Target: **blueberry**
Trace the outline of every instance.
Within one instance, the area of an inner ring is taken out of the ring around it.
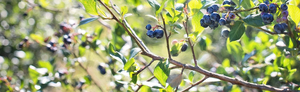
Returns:
[[[222,18],[226,18],[227,14],[228,13],[222,13]]]
[[[148,37],[152,38],[154,37],[153,33],[155,33],[151,30],[148,30],[146,34],[148,35],[146,36],[150,36]]]
[[[162,38],[164,34],[163,30],[155,30],[153,34],[157,39]]]
[[[282,11],[282,13],[283,17],[287,17],[289,13],[287,12],[289,11],[286,10]]]
[[[79,19],[82,20],[84,19],[84,16],[79,16]]]
[[[70,36],[68,35],[64,35],[63,38],[63,42],[67,44],[71,44],[72,42],[72,40]]]
[[[204,19],[201,19],[200,21],[200,25],[205,28],[209,26],[208,25],[204,23]]]
[[[87,42],[83,42],[80,44],[82,47],[86,47],[87,46]]]
[[[187,50],[188,44],[186,43],[184,43],[181,48],[182,53],[183,52]]]
[[[28,16],[28,13],[23,13],[24,18],[25,17]]]
[[[217,22],[213,22],[208,26],[212,29],[214,29],[218,27],[218,23]]]
[[[281,9],[283,10],[287,10],[288,8],[289,7],[285,4],[281,4]]]
[[[28,37],[27,37],[22,40],[26,43],[28,41]]]
[[[280,19],[285,22],[287,21],[287,18],[288,17],[284,16]]]
[[[210,19],[216,22],[219,22],[220,18],[220,15],[217,13],[212,13],[210,17]]]
[[[226,20],[226,24],[230,24],[231,22],[231,21],[228,17]]]
[[[101,74],[106,74],[106,72],[105,68],[100,65],[98,65],[98,70],[99,70]]]
[[[274,19],[273,15],[269,13],[265,13],[262,15],[262,19],[265,24],[270,24]]]
[[[214,10],[213,7],[208,7],[207,10],[208,13],[211,14],[215,11]]]
[[[214,12],[217,12],[219,10],[219,6],[215,4],[210,7],[212,7]]]
[[[264,3],[263,3],[259,5],[259,9],[262,13],[263,12],[267,13],[268,12],[268,8],[266,4]]]
[[[230,1],[226,1],[228,0],[224,1],[222,5],[224,5],[229,4],[230,6]]]
[[[287,29],[288,27],[289,26],[285,23],[281,23],[281,24],[283,27],[283,29]]]
[[[269,5],[269,9],[270,13],[276,13],[277,8],[275,4],[274,5],[273,3]]]
[[[23,43],[21,41],[18,46],[18,48],[22,49],[23,47]]]
[[[230,1],[230,5],[233,7],[237,6],[236,5],[233,1]]]
[[[235,14],[233,13],[229,13],[229,17],[230,19],[234,19],[235,18]]]
[[[283,33],[284,29],[284,26],[280,24],[275,24],[274,27],[275,32],[278,33]]]
[[[226,7],[224,8],[230,11],[233,11],[234,9],[234,7]]]
[[[227,38],[229,35],[229,30],[222,30],[221,32],[221,36],[225,38]]]
[[[150,24],[147,24],[145,28],[148,30],[150,30],[152,28]]]
[[[226,20],[223,18],[222,17],[219,21],[220,26],[221,25],[225,25],[226,24]]]
[[[204,23],[208,25],[212,23],[211,18],[210,20],[210,15],[207,14],[203,16],[204,22]]]

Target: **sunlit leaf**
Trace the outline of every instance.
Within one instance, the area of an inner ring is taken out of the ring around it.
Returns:
[[[192,83],[193,83],[193,81],[195,73],[194,71],[191,71],[188,76],[189,81]]]
[[[38,61],[38,65],[43,68],[47,68],[47,69],[49,73],[53,73],[53,67],[50,62],[44,61]]]
[[[198,35],[201,34],[204,29],[200,24],[200,21],[203,15],[202,12],[198,11],[200,12],[196,12],[196,14],[194,14],[191,21],[192,21],[192,23],[193,31],[196,32],[194,33]]]
[[[299,7],[292,5],[288,5],[288,11],[289,15],[296,25],[300,22],[300,16],[299,18],[300,11]]]
[[[97,8],[95,0],[77,0],[82,3],[87,13],[89,13],[93,15],[98,15],[97,9],[96,6]]]
[[[191,10],[191,15],[193,15],[199,12],[201,7],[202,7],[202,3],[200,2],[198,1],[200,0],[191,0],[188,4],[188,5]],[[200,21],[200,20],[199,19],[199,21]],[[200,25],[200,24],[199,23],[199,25]]]
[[[33,82],[33,84],[36,84],[38,80],[38,78],[40,74],[36,71],[34,66],[30,65],[28,69],[29,75],[31,79]]]
[[[37,42],[41,44],[45,43],[44,42],[44,40],[42,36],[41,35],[31,34],[30,33],[30,38],[31,38]]]
[[[124,16],[128,11],[128,7],[126,6],[122,6],[121,9],[121,15]]]
[[[230,60],[226,58],[226,59],[223,60],[222,65],[224,68],[229,67],[230,67]]]
[[[154,70],[154,75],[157,80],[165,87],[166,86],[166,82],[168,78],[170,71],[168,67],[169,67],[169,62],[167,61],[160,61],[157,65]]]

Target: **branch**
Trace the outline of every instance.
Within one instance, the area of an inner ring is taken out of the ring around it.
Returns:
[[[194,84],[193,84],[187,88],[182,91],[182,92],[186,92],[187,91],[191,88],[197,85],[198,85],[208,78],[210,78],[206,76],[199,81]]]
[[[153,59],[150,63],[145,66],[143,66],[145,67],[141,69],[134,74],[139,74],[141,72],[149,66],[155,61]]]

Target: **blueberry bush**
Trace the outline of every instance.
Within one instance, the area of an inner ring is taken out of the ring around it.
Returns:
[[[112,92],[153,92],[193,91],[216,92],[295,92],[300,91],[300,50],[300,24],[300,16],[300,0],[294,0],[171,0],[0,0],[0,92],[9,92],[13,91],[30,92],[56,91],[61,92],[76,92],[81,91]]]

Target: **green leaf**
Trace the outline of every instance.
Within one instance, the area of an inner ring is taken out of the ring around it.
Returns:
[[[124,66],[124,70],[131,72],[133,72],[135,69],[132,71],[131,69],[132,65],[134,67],[133,65],[135,64],[135,60],[136,59],[132,58],[127,62],[126,63]],[[130,69],[131,71],[129,71]]]
[[[38,80],[38,78],[40,74],[36,71],[34,66],[30,65],[28,69],[29,75],[34,85],[35,84],[36,84]]]
[[[93,17],[95,18],[88,18],[81,20],[78,26],[80,26],[91,22],[98,19],[98,17]]]
[[[241,61],[243,56],[243,51],[242,47],[240,43],[236,41],[231,42],[230,43],[229,38],[226,43],[228,44],[226,45],[228,53],[232,55],[236,61]]]
[[[230,67],[230,61],[227,57],[226,59],[224,59],[222,63],[222,67],[227,68],[225,67]]]
[[[85,50],[85,47],[80,47],[82,46],[78,47],[79,51],[79,56],[84,56],[86,48]]]
[[[221,66],[219,66],[216,71],[216,73],[221,74],[228,75],[225,69]]]
[[[230,29],[229,38],[230,36],[230,41],[234,41],[240,39],[242,35],[243,35],[245,31],[245,27],[243,22],[240,21],[236,21],[232,27]]]
[[[85,83],[89,85],[91,84],[91,76],[87,75],[88,76],[84,76]]]
[[[197,14],[196,13],[199,13],[200,9],[202,7],[202,3],[201,2],[199,2],[199,0],[192,0],[188,3],[189,8],[191,9],[191,15]],[[199,20],[196,20],[200,22],[200,19]],[[193,19],[193,20],[195,20]],[[201,18],[201,17],[200,17]],[[200,24],[199,25],[200,25]]]
[[[134,57],[142,50],[139,48],[133,48],[132,50],[131,48],[130,54],[130,58],[129,59]]]
[[[300,16],[299,18],[300,11],[299,7],[292,5],[288,5],[288,9],[289,15],[296,25],[300,22]]]
[[[38,61],[38,65],[43,68],[47,68],[48,72],[49,73],[53,73],[53,67],[50,62],[44,61]]]
[[[128,11],[128,7],[126,6],[122,6],[121,9],[121,13],[123,17]]]
[[[169,67],[169,63],[167,59],[164,63],[164,61],[160,61],[157,65],[154,70],[154,74],[155,78],[157,78],[158,81],[165,87],[166,86],[166,82],[168,78],[170,71],[168,67]]]
[[[160,4],[155,0],[147,0],[151,7],[155,9],[156,11],[159,10],[160,6]]]
[[[140,92],[152,92],[151,88],[147,86],[144,85],[140,88]]]
[[[177,86],[181,83],[182,79],[182,75],[180,74],[172,74],[174,75],[170,75],[167,80],[167,83],[173,88],[179,87]]]
[[[192,24],[193,30],[194,31],[196,35],[198,35],[202,33],[204,29],[201,25],[200,27],[200,21],[203,15],[202,12],[198,11],[200,12],[198,12],[194,15],[193,16],[191,22],[192,20]]]
[[[246,9],[248,9],[254,7],[254,5],[252,1],[252,0],[240,0],[240,3],[242,1],[242,5],[241,3],[242,7],[244,7]]]
[[[133,74],[135,73],[133,72],[130,73],[131,77],[130,75],[131,79],[131,83],[132,81],[135,85],[136,84],[138,76],[137,74]]]
[[[194,71],[191,71],[188,76],[188,80],[189,79],[192,84],[193,82],[193,81],[195,73]]]
[[[249,15],[245,18],[242,20],[249,25],[253,26],[258,27],[264,26],[264,24],[260,14],[256,14],[258,15]]]
[[[96,9],[97,5],[96,7],[96,2],[93,0],[77,0],[82,3],[87,13],[94,15],[98,15],[97,8]]]
[[[207,46],[206,41],[204,38],[201,38],[199,42],[199,46],[201,50],[206,50]]]
[[[120,61],[125,65],[127,61],[127,59],[120,53],[115,51],[115,50],[114,46],[110,43],[109,42],[108,52],[112,58],[116,59],[116,60]]]
[[[183,42],[179,42],[179,43],[174,44],[172,47],[170,52],[172,56],[178,56],[181,51],[181,48],[183,44]]]
[[[30,33],[30,38],[41,44],[44,44],[44,39],[41,35],[31,34]]]

